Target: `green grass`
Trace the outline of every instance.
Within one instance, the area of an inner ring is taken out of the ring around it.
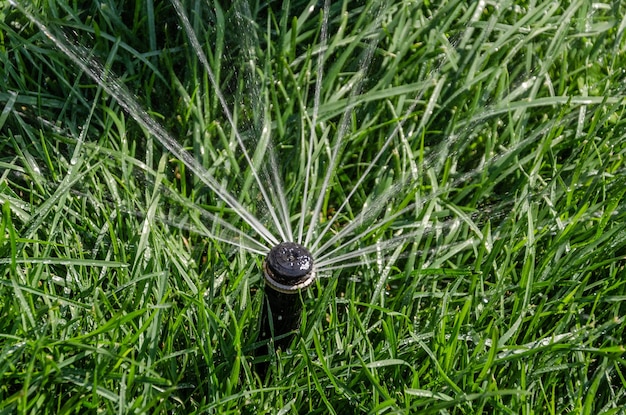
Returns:
[[[309,148],[313,154],[310,178],[317,199],[327,169],[333,173],[315,232],[322,230],[352,190],[356,190],[324,239],[359,220],[361,212],[374,212],[346,238],[364,233],[338,255],[406,236],[386,251],[354,259],[368,263],[326,272],[304,296],[303,324],[291,350],[257,357],[258,322],[263,299],[262,256],[234,248],[218,238],[239,238],[212,214],[255,238],[255,232],[102,88],[116,80],[245,207],[275,231],[221,104],[170,3],[102,1],[88,4],[58,0],[28,2],[27,11],[41,17],[53,36],[60,36],[109,71],[100,85],[67,57],[23,12],[3,2],[0,9],[0,413],[401,413],[622,414],[626,405],[625,317],[626,313],[626,99],[626,8],[619,2],[463,2],[331,2],[327,43],[322,42],[323,19],[317,2],[187,2],[186,10],[248,150],[260,167],[268,166],[269,142],[274,146],[295,229],[300,218]],[[319,108],[314,110],[319,54],[323,59]],[[268,378],[256,375],[254,362],[270,359]],[[330,153],[343,135],[337,166],[330,166]],[[389,136],[391,145],[372,163]],[[304,222],[311,223],[312,201]]]

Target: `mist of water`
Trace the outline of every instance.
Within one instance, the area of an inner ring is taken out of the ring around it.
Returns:
[[[310,246],[314,233],[322,207],[326,192],[329,187],[333,173],[336,171],[338,160],[344,145],[344,141],[350,121],[350,114],[358,104],[355,99],[358,95],[365,79],[365,72],[372,59],[374,50],[376,46],[376,40],[372,40],[368,46],[359,63],[359,71],[356,76],[355,85],[351,91],[349,99],[341,119],[337,134],[337,138],[333,147],[326,174],[321,187],[315,207],[314,207],[308,231],[304,240],[304,246]]]
[[[118,102],[127,112],[136,121],[147,130],[169,151],[180,160],[203,182],[229,206],[242,219],[258,233],[269,244],[274,245],[278,243],[277,238],[255,217],[225,188],[187,151],[156,121],[145,111],[126,88],[119,82],[98,62],[94,59],[89,58],[89,52],[79,45],[75,45],[66,37],[62,35],[56,35],[39,17],[28,11],[25,6],[16,0],[9,1],[14,6],[44,33],[46,37],[83,71],[87,74]]]
[[[304,226],[305,220],[308,210],[308,205],[310,197],[310,176],[312,172],[313,152],[313,148],[312,141],[316,141],[316,134],[315,129],[317,122],[321,97],[321,92],[326,48],[328,37],[328,22],[330,7],[330,0],[325,0],[324,4],[320,37],[320,52],[318,53],[316,65],[316,80],[314,92],[314,100],[313,111],[310,123],[308,154],[305,171],[305,179],[300,217],[299,222],[297,240],[299,244],[303,244]]]
[[[257,184],[270,215],[284,242],[290,240],[292,235],[288,235],[284,228],[283,223],[289,223],[289,218],[282,217],[282,222],[278,217],[271,198],[269,196],[266,187],[271,186],[270,182],[262,183],[259,173],[248,152],[241,136],[238,130],[232,114],[221,91],[221,89],[209,64],[208,60],[185,12],[180,0],[170,0],[174,7],[196,54],[200,62],[204,68],[214,89],[216,95],[221,103],[222,109],[230,124],[239,146],[247,162],[251,172]],[[279,209],[279,212],[285,212],[285,209]],[[282,191],[276,192],[282,194]]]
[[[291,227],[291,217],[276,158],[271,142],[271,122],[265,117],[256,132],[261,135],[257,139],[268,143],[268,156],[258,160],[250,155],[250,148],[246,146],[206,56],[180,0],[171,0],[191,45],[207,75],[258,188],[268,212],[283,241],[297,240],[312,251],[320,270],[330,270],[382,261],[379,256],[417,238],[429,231],[425,224],[417,225],[411,230],[365,247],[359,247],[359,241],[392,224],[411,211],[419,211],[425,204],[478,175],[486,168],[484,164],[462,175],[442,189],[437,190],[382,219],[377,219],[390,202],[399,194],[409,194],[417,183],[417,167],[413,165],[411,177],[394,179],[392,186],[363,206],[355,218],[330,237],[331,230],[356,193],[364,184],[399,134],[404,137],[404,124],[419,103],[426,89],[421,89],[389,135],[329,220],[321,227],[318,223],[325,197],[335,176],[343,149],[349,136],[348,131],[351,112],[360,104],[359,96],[377,45],[377,36],[371,37],[359,61],[357,73],[351,78],[352,88],[343,111],[327,162],[325,175],[319,188],[314,187],[314,150],[317,140],[316,129],[320,107],[330,9],[330,0],[325,0],[323,8],[320,42],[317,53],[314,101],[306,150],[307,156],[304,178],[302,202],[295,235]],[[255,253],[263,254],[280,241],[243,205],[157,122],[153,120],[119,81],[89,55],[85,48],[50,30],[39,17],[29,12],[16,0],[10,1],[49,38],[51,42],[104,89],[140,124],[147,130],[169,151],[180,160],[245,222],[256,231],[265,243],[256,240],[225,220],[194,205],[188,207],[199,211],[203,217],[225,229],[228,236],[217,235],[207,230],[200,230],[201,234]],[[448,153],[448,148],[483,120],[499,113],[496,108],[489,108],[465,124],[459,123],[463,131],[442,141],[441,145],[426,157],[424,165],[438,164]],[[427,126],[446,80],[436,68],[431,74],[432,92],[416,130],[410,132],[411,137],[419,135]],[[489,161],[491,166],[536,138],[529,137]],[[373,26],[378,25],[382,15],[382,10],[373,16]],[[256,101],[261,99],[259,92],[253,90]],[[177,224],[181,229],[188,229],[185,224]],[[362,259],[373,254],[377,259]],[[265,163],[268,167],[256,167]]]

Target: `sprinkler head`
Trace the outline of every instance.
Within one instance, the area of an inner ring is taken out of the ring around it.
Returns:
[[[291,242],[284,242],[277,245],[271,249],[266,258],[263,265],[265,280],[268,285],[275,290],[287,294],[295,294],[307,287],[313,282],[315,278],[313,258],[310,252],[301,245]]]

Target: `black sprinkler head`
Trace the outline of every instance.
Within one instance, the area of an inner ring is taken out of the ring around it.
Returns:
[[[266,285],[259,335],[258,340],[274,339],[272,343],[268,343],[267,348],[263,347],[259,348],[258,352],[272,354],[274,348],[285,350],[289,347],[300,326],[303,305],[300,293],[312,284],[315,279],[313,258],[310,252],[301,245],[291,242],[283,242],[272,248],[263,263],[263,269]],[[264,380],[269,364],[268,360],[261,360],[257,366],[257,371]]]
[[[291,242],[284,242],[273,247],[267,255],[263,265],[266,283],[275,290],[287,294],[295,294],[307,287],[314,281],[315,277],[313,261],[313,257],[309,251],[301,245]]]

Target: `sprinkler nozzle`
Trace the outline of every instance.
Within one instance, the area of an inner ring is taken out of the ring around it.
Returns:
[[[315,276],[313,258],[310,252],[301,245],[291,242],[283,242],[271,249],[263,263],[263,270],[266,286],[260,327],[259,340],[266,340],[273,339],[274,348],[285,350],[290,345],[295,333],[299,329],[303,305],[299,294],[313,283]],[[257,366],[257,370],[261,377],[264,378],[268,367],[268,361],[263,361]],[[273,355],[273,348],[268,344],[267,352]]]
[[[313,258],[310,252],[301,245],[291,242],[283,242],[271,249],[266,258],[263,265],[265,280],[268,285],[273,289],[279,292],[287,294],[295,294],[307,287],[315,280],[315,274],[313,268]]]

